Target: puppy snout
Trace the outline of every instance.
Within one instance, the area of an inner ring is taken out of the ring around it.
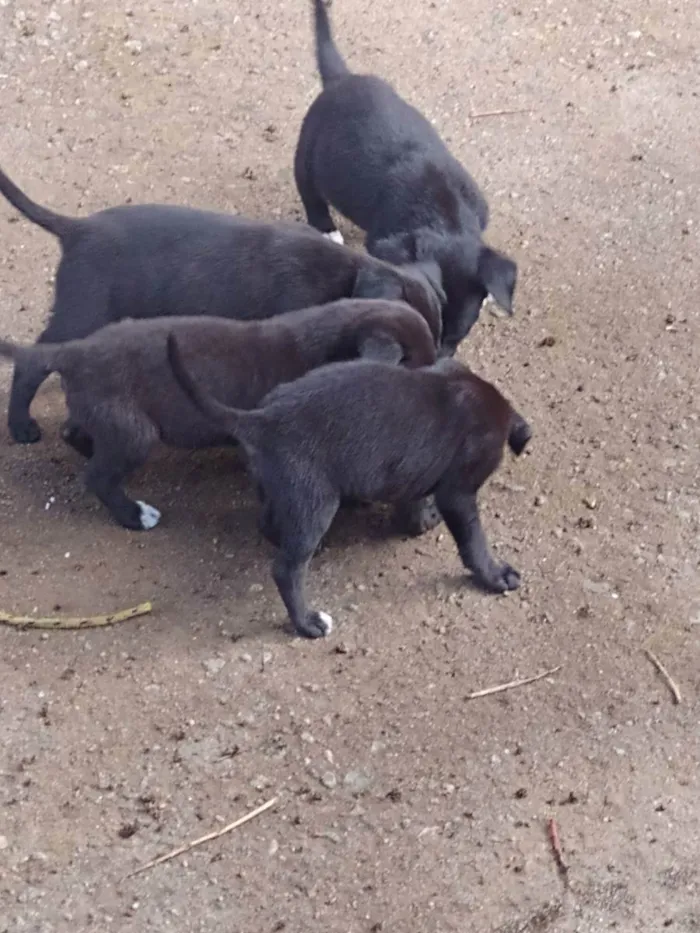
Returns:
[[[514,412],[508,437],[508,443],[513,453],[518,456],[522,453],[530,440],[532,436],[532,430],[529,424],[516,412]]]

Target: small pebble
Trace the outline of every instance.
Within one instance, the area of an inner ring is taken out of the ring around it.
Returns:
[[[337,785],[337,780],[336,775],[332,772],[326,772],[321,775],[320,780],[323,786],[329,789],[334,789]]]
[[[208,674],[213,675],[218,674],[225,665],[226,661],[221,658],[212,658],[202,662],[202,665]]]
[[[344,786],[354,795],[359,795],[363,794],[369,789],[371,782],[370,776],[360,771],[350,771],[345,776],[343,782]]]

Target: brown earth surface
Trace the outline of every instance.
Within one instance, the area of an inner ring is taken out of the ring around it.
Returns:
[[[700,930],[699,487],[698,197],[700,193],[700,19],[691,0],[547,0],[534,6],[515,2],[336,0],[332,12],[338,41],[354,68],[379,72],[428,115],[484,188],[493,210],[489,241],[513,254],[521,265],[516,316],[506,323],[486,316],[460,353],[503,389],[532,422],[536,433],[529,456],[507,461],[482,496],[485,525],[497,548],[523,572],[523,588],[505,599],[471,589],[443,527],[416,541],[395,538],[383,510],[339,515],[311,574],[313,600],[336,616],[336,630],[328,641],[307,643],[288,637],[246,476],[234,453],[160,453],[130,486],[165,513],[161,526],[145,535],[123,531],[83,489],[78,459],[58,438],[64,403],[57,383],[47,384],[34,406],[46,437],[38,447],[14,446],[0,427],[0,610],[32,614],[107,612],[152,599],[154,614],[106,629],[47,633],[0,628],[0,930],[8,933],[192,931],[259,933],[519,933]],[[146,0],[129,8],[111,0],[0,0],[0,164],[36,199],[66,212],[85,213],[130,200],[184,203],[265,217],[301,218],[290,166],[300,121],[317,88],[306,0]],[[0,204],[0,335],[34,339],[46,318],[58,252],[52,238]],[[126,881],[123,876],[151,858],[221,826],[277,794],[277,807],[224,838]],[[519,690],[470,701],[469,692],[559,666],[559,673]],[[683,694],[679,706],[642,651],[649,638]],[[567,886],[557,872],[546,829],[555,818],[569,870]],[[10,368],[2,368],[0,394],[5,409]]]

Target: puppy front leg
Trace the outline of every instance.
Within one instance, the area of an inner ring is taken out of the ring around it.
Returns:
[[[439,489],[436,494],[437,505],[454,539],[464,566],[473,572],[477,581],[487,588],[496,592],[504,592],[517,589],[520,584],[520,575],[513,567],[506,563],[495,560],[490,551],[487,540],[480,521],[476,494],[456,491]]]

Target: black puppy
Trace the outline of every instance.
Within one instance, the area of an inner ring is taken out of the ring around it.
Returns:
[[[342,243],[327,207],[331,204],[365,231],[368,252],[398,265],[428,259],[436,261],[441,268],[447,303],[443,316],[443,355],[451,355],[476,321],[484,301],[489,295],[510,315],[517,274],[515,262],[484,244],[481,237],[488,223],[488,205],[474,180],[451,154],[431,124],[420,113],[401,98],[388,83],[375,76],[351,74],[332,39],[328,17],[323,0],[314,0],[317,61],[324,89],[311,106],[303,122],[295,158],[295,180],[311,225]]]
[[[230,443],[230,436],[195,408],[177,384],[167,360],[166,343],[169,332],[177,334],[190,368],[207,391],[241,409],[253,408],[274,386],[294,379],[327,362],[363,357],[416,367],[433,363],[436,357],[433,339],[425,320],[407,304],[377,300],[344,300],[324,306],[293,312],[260,322],[240,322],[214,318],[165,318],[143,321],[126,320],[106,327],[84,339],[56,345],[46,344],[23,348],[0,340],[0,353],[46,378],[54,370],[61,374],[70,416],[63,430],[64,439],[88,459],[85,482],[123,527],[141,530],[152,528],[160,518],[160,512],[145,502],[131,500],[120,486],[130,472],[143,465],[157,440],[176,447],[193,449]]]
[[[88,336],[104,325],[124,319],[197,314],[239,319],[260,319],[346,297],[403,300],[417,309],[427,320],[437,342],[440,338],[442,294],[439,269],[434,262],[397,270],[387,263],[330,242],[303,224],[288,223],[268,224],[227,215],[173,206],[141,205],[115,207],[84,218],[63,217],[33,202],[0,170],[0,191],[20,213],[58,238],[62,248],[51,318],[37,343],[59,343]],[[9,429],[15,441],[29,443],[39,440],[41,430],[29,412],[32,400],[45,377],[43,367],[31,362],[39,357],[24,356],[15,369],[9,408]]]
[[[363,361],[323,367],[296,381],[273,390],[255,411],[242,412],[216,400],[190,372],[181,354],[179,337],[168,337],[168,352],[173,371],[185,391],[219,431],[228,433],[244,446],[262,503],[261,531],[278,549],[272,574],[297,633],[311,638],[329,634],[333,620],[325,613],[308,610],[304,591],[308,564],[331,523],[342,500],[348,497],[372,501],[394,502],[419,498],[433,492],[464,564],[485,587],[501,593],[519,586],[519,574],[509,565],[493,559],[479,520],[476,492],[500,463],[505,442],[519,455],[531,436],[530,428],[496,389],[453,360],[443,360],[434,367],[410,371],[380,363]]]

